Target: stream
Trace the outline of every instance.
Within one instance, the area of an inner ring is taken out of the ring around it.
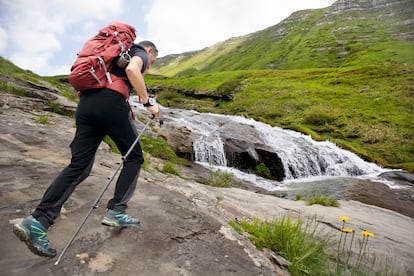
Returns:
[[[341,198],[340,194],[350,185],[364,181],[382,182],[392,188],[399,188],[392,181],[386,180],[378,176],[381,172],[390,171],[381,167],[376,164],[365,161],[352,152],[343,149],[328,141],[315,141],[309,136],[293,131],[271,126],[245,117],[196,112],[192,110],[183,110],[173,109],[162,107],[166,127],[170,125],[185,127],[195,134],[196,139],[192,142],[195,155],[195,162],[209,169],[231,172],[236,179],[249,183],[254,186],[270,191],[291,191],[290,196],[294,196],[295,189],[307,193],[316,193]],[[242,140],[243,138],[250,139],[252,133],[257,140],[271,148],[281,159],[285,173],[284,181],[275,181],[263,178],[251,173],[247,173],[229,166],[223,143],[223,137],[235,136]],[[143,109],[132,96],[130,102],[135,109]]]

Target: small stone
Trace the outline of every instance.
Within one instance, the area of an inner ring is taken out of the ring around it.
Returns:
[[[23,221],[24,218],[17,218],[15,219],[9,220],[9,223],[12,224],[17,224]]]

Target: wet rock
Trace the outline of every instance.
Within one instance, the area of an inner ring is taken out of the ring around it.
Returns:
[[[386,179],[394,181],[399,184],[401,185],[405,185],[414,186],[414,174],[402,171],[388,171],[390,172],[385,172],[380,174],[380,176]]]

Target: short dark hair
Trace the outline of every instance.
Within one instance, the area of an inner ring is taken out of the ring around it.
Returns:
[[[140,45],[143,47],[148,47],[153,49],[155,53],[156,56],[158,56],[158,50],[154,43],[150,41],[142,41],[137,44]]]

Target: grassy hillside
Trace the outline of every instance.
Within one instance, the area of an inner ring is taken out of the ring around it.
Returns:
[[[330,8],[298,11],[276,25],[249,35],[229,39],[198,51],[160,58],[154,65],[151,72],[157,76],[148,76],[148,85],[160,88],[159,98],[163,104],[181,108],[191,108],[206,112],[213,112],[248,116],[273,125],[296,130],[312,135],[316,139],[328,139],[347,149],[351,150],[368,160],[377,162],[383,166],[401,168],[414,172],[414,0],[369,1],[351,0],[335,2]],[[220,95],[231,101],[215,101],[211,98],[189,97],[187,91],[198,90],[192,94]]]
[[[308,134],[319,140],[328,139],[347,149],[351,150],[367,160],[373,161],[387,167],[404,168],[414,173],[414,64],[408,65],[371,66],[321,69],[281,70],[257,70],[235,71],[200,75],[184,78],[167,78],[148,75],[147,80],[150,86],[165,87],[158,93],[159,101],[166,106],[194,109],[203,112],[242,115],[274,125],[299,131]],[[192,89],[203,91],[210,91],[224,95],[231,93],[235,94],[231,101],[217,101],[210,99],[200,99],[185,96],[183,92]]]
[[[376,4],[369,1],[354,1],[337,1],[330,7],[322,9],[298,11],[279,23],[261,31],[244,36],[232,38],[199,51],[192,52],[160,58],[153,66],[151,73],[168,76],[190,76],[202,73],[211,73],[223,71],[261,69],[282,69],[335,68],[349,66],[363,66],[368,64],[385,65],[389,64],[414,63],[414,16],[414,0],[390,1],[386,5],[380,1]],[[364,6],[371,2],[371,6]]]

